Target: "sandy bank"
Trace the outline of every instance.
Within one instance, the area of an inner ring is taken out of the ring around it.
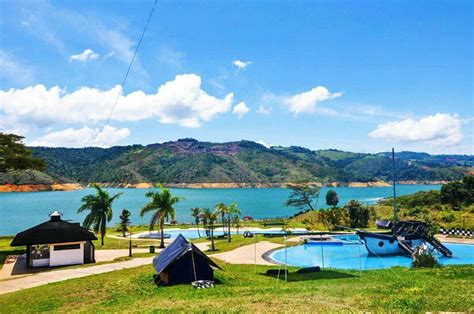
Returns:
[[[81,184],[75,183],[57,183],[55,184],[34,184],[16,185],[10,184],[0,185],[0,192],[26,192],[47,191],[68,191],[80,189],[85,188]]]

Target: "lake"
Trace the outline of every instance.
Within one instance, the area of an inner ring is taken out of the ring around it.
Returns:
[[[0,193],[0,235],[12,235],[49,219],[48,214],[56,210],[63,212],[63,219],[82,222],[87,213],[75,213],[81,204],[81,198],[86,195],[95,192],[91,187],[83,190],[69,191],[41,192],[9,193]],[[172,189],[173,194],[183,196],[185,199],[176,205],[176,221],[181,222],[193,222],[189,209],[193,207],[210,208],[220,202],[228,203],[237,202],[243,216],[249,215],[256,219],[289,216],[296,212],[295,208],[282,205],[289,195],[289,190],[280,188],[249,188],[247,189]],[[147,201],[145,194],[150,189],[130,189],[108,188],[109,194],[124,193],[113,205],[114,215],[110,225],[116,224],[119,220],[120,211],[124,208],[129,209],[132,213],[131,219],[133,224],[143,224],[148,222],[150,215],[140,218],[138,214],[139,210]],[[392,196],[392,187],[375,187],[359,188],[339,187],[337,188],[322,188],[317,208],[325,206],[325,194],[330,189],[336,190],[339,196],[339,205],[344,205],[347,201],[354,199],[369,204],[375,203],[378,199]],[[440,185],[397,185],[397,195],[404,195],[423,190],[439,189]]]

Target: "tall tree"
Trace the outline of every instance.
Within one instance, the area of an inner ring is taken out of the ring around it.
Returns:
[[[370,212],[369,208],[362,203],[356,200],[350,200],[344,207],[348,216],[349,224],[351,228],[367,228],[370,217]]]
[[[172,195],[170,190],[166,188],[162,185],[160,185],[160,191],[156,192],[150,191],[146,193],[146,197],[151,198],[150,202],[143,207],[140,212],[140,217],[143,217],[147,212],[152,212],[153,214],[150,220],[149,227],[151,232],[153,229],[155,224],[158,222],[161,233],[161,237],[160,248],[164,248],[164,225],[165,221],[174,220],[175,216],[175,210],[174,205],[184,198]]]
[[[233,203],[228,206],[227,207],[227,212],[226,210],[227,215],[228,233],[228,242],[231,242],[231,225],[232,219],[234,216],[238,216],[237,217],[241,215],[241,211],[238,209],[237,204],[238,203]]]
[[[84,218],[83,226],[87,228],[92,228],[96,234],[100,233],[101,237],[101,245],[103,246],[104,242],[104,238],[106,233],[107,222],[110,222],[113,216],[112,204],[123,193],[118,193],[111,197],[107,191],[102,189],[96,185],[92,185],[96,192],[95,195],[87,195],[82,198],[82,203],[81,207],[76,211],[79,213],[89,209],[90,213]]]
[[[200,234],[199,229],[199,225],[201,218],[201,209],[196,207],[195,208],[191,208],[191,215],[195,218],[195,222],[197,229],[199,238],[201,237]]]
[[[216,221],[219,213],[216,209],[216,211],[211,211],[211,210],[207,208],[203,210],[203,218],[206,222],[207,227],[209,228],[211,240],[211,251],[215,251],[214,234],[214,224]]]
[[[119,217],[120,221],[119,225],[119,229],[121,232],[123,237],[125,237],[128,230],[128,226],[130,225],[130,218],[131,214],[129,210],[125,209],[123,209],[120,216]]]
[[[5,172],[11,170],[15,170],[34,169],[42,171],[45,167],[45,162],[41,158],[37,158],[32,156],[32,151],[25,146],[22,141],[23,141],[24,137],[17,135],[13,134],[9,134],[0,132],[0,172]]]
[[[336,191],[332,190],[329,190],[326,194],[326,203],[327,205],[332,207],[336,207],[339,201],[338,195]]]
[[[225,235],[226,217],[228,210],[227,206],[223,203],[219,203],[215,205],[215,209],[217,213],[217,214],[221,216],[221,220],[222,224],[223,232]]]
[[[320,187],[314,184],[300,183],[293,183],[286,186],[291,190],[291,192],[288,198],[285,202],[285,206],[291,206],[303,209],[315,210],[320,193]]]

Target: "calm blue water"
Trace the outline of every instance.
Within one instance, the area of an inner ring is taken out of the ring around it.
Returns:
[[[369,256],[367,251],[364,245],[350,244],[349,245],[337,246],[300,245],[287,248],[286,259],[288,265],[300,267],[324,266],[326,268],[349,269],[372,269],[389,268],[395,266],[403,266],[410,267],[412,259],[404,256],[387,256],[383,257]],[[449,258],[442,256],[438,256],[440,263],[445,265],[462,264],[474,264],[474,245],[444,243],[453,253],[453,257]],[[281,263],[285,263],[285,249],[280,249],[269,256],[274,260]],[[324,265],[322,257],[324,255]]]
[[[192,229],[170,230],[165,230],[164,233],[170,235],[170,238],[176,238],[179,234],[183,235],[186,239],[196,239],[200,237],[204,237],[205,233],[204,229],[200,228],[198,233],[197,229]],[[258,229],[255,229],[250,232],[278,233],[279,234],[283,232],[279,230]],[[224,234],[223,229],[218,227],[214,231],[214,236],[220,236]],[[160,233],[157,231],[152,231],[152,238],[160,238]],[[239,230],[239,234],[243,234],[245,230]],[[237,234],[237,231],[231,231],[231,234]],[[148,235],[148,232],[143,235],[145,239]],[[225,232],[227,233],[227,228]]]
[[[77,209],[81,204],[81,197],[94,192],[92,188],[81,190],[72,191],[13,193],[0,193],[0,235],[12,235],[49,219],[48,214],[57,209],[64,214],[63,219],[81,222],[87,213],[76,214]],[[287,189],[274,188],[276,189],[172,189],[173,194],[185,197],[176,207],[178,222],[192,222],[189,209],[193,207],[213,208],[215,204],[222,202],[226,203],[237,202],[243,216],[248,215],[256,219],[289,216],[297,211],[293,208],[284,207],[283,203],[290,193]],[[126,189],[110,188],[108,193],[112,194],[123,192],[122,196],[114,203],[114,215],[111,224],[117,223],[120,212],[123,208],[129,209],[132,213],[131,219],[133,224],[143,224],[148,222],[149,217],[139,218],[139,210],[147,201],[145,194],[150,189]],[[345,187],[334,188],[339,195],[340,204],[344,204],[351,199],[355,199],[370,204],[381,198],[392,196],[392,187],[351,188]],[[410,194],[422,190],[439,189],[440,185],[398,185],[397,190],[398,195]],[[325,193],[331,188],[322,188],[318,207],[325,207]]]

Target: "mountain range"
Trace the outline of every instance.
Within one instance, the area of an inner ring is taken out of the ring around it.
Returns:
[[[94,182],[114,184],[152,182],[159,182],[171,184],[216,183],[279,184],[298,181],[316,181],[325,184],[338,183],[388,181],[392,180],[392,166],[391,153],[384,152],[375,154],[346,152],[338,150],[312,150],[298,146],[284,147],[267,147],[251,141],[241,141],[222,143],[201,142],[193,139],[182,139],[175,141],[146,145],[117,146],[109,148],[99,148],[95,147],[75,148],[31,147],[34,156],[43,158],[47,164],[46,172],[28,171],[7,173],[0,176],[0,184],[50,184],[54,182],[77,182],[85,185]],[[474,156],[462,155],[430,155],[425,153],[407,152],[398,152],[396,156],[396,168],[397,180],[423,182],[456,180],[473,171]]]

